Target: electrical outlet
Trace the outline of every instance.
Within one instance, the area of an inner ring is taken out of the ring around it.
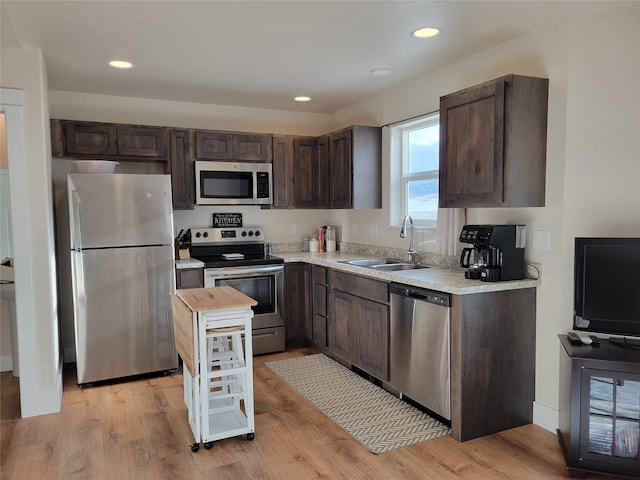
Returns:
[[[370,224],[370,236],[372,237],[376,237],[378,233],[378,228],[376,224],[372,224],[371,226]]]
[[[532,233],[532,246],[534,250],[541,250],[548,251],[550,248],[550,231],[544,230],[534,230]]]
[[[357,237],[358,233],[358,228],[357,224],[353,224],[352,227],[352,233],[353,237]]]
[[[297,224],[290,224],[290,233],[292,234],[296,234],[297,232]]]

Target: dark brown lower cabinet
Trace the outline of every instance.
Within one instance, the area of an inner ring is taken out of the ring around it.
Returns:
[[[388,380],[389,370],[389,302],[388,284],[380,281],[346,273],[335,270],[330,270],[329,329],[329,352],[371,374],[382,381]]]
[[[535,398],[536,288],[520,289],[451,296],[450,322],[451,406],[451,435],[457,441],[466,441],[531,423],[533,419],[533,403]],[[355,366],[386,385],[389,379],[390,331],[389,287],[387,282],[334,269],[301,263],[287,263],[285,267],[287,303],[287,339],[306,337],[320,350],[347,366]]]
[[[536,292],[535,288],[522,289],[451,296],[451,350],[450,354],[451,370],[451,417],[452,437],[459,441],[464,441],[531,423],[533,419],[533,403],[535,399]]]
[[[328,346],[328,303],[328,275],[327,268],[314,265],[312,267],[312,322],[311,339],[312,343],[322,351],[326,350]]]
[[[310,265],[302,262],[285,263],[285,303],[286,307],[285,316],[285,337],[287,341],[292,340],[307,339],[311,338],[310,272]]]
[[[572,345],[566,335],[560,335],[560,410],[558,436],[571,477],[585,477],[588,472],[608,473],[636,478],[640,477],[640,351],[616,345],[603,338],[599,346]]]
[[[185,268],[183,269],[176,269],[176,289],[199,288],[204,288],[204,268]]]

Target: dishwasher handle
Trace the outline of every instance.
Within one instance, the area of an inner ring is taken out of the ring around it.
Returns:
[[[435,291],[393,282],[390,285],[389,290],[390,294],[394,294],[414,299],[419,301],[423,301],[445,307],[450,307],[450,295],[446,293]]]

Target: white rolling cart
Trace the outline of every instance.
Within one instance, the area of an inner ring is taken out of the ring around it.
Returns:
[[[196,442],[190,447],[194,453],[198,451],[200,442],[208,449],[212,447],[213,441],[245,434],[250,441],[254,438],[253,372],[252,354],[251,321],[254,314],[250,306],[258,304],[255,300],[228,286],[177,290],[172,297],[175,336],[177,349],[183,360],[184,397],[188,410],[188,419]]]

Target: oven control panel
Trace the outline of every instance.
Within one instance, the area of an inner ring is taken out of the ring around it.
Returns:
[[[258,226],[250,226],[246,227],[212,228],[191,228],[192,239],[191,241],[192,245],[199,244],[221,244],[244,243],[264,243],[264,235],[262,227]]]

